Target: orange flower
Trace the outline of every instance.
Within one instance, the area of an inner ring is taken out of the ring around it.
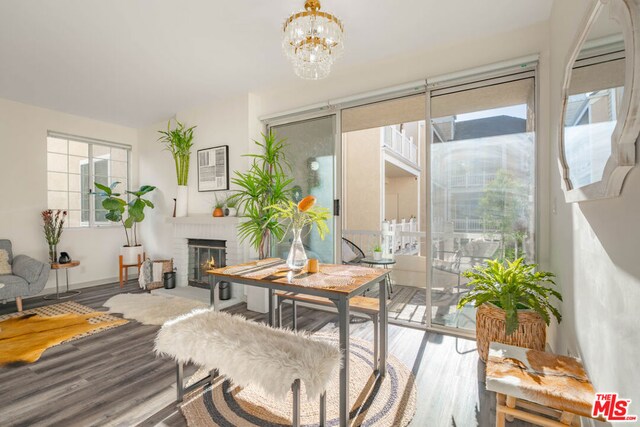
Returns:
[[[315,203],[317,198],[311,195],[309,195],[304,198],[298,203],[298,210],[301,212],[305,212],[309,210]]]

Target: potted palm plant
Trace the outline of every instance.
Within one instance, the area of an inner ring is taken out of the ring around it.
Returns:
[[[191,151],[193,144],[193,131],[196,126],[187,128],[184,124],[176,120],[176,127],[171,130],[171,119],[168,123],[166,131],[158,131],[161,135],[158,141],[164,144],[166,149],[172,154],[175,165],[178,188],[177,193],[175,215],[177,217],[183,217],[187,215],[188,205],[188,185],[189,167]]]
[[[289,187],[293,180],[285,175],[285,167],[290,169],[284,153],[285,141],[277,138],[273,130],[267,135],[263,135],[263,142],[253,141],[259,148],[259,153],[245,155],[253,159],[249,169],[245,172],[236,171],[232,182],[239,190],[228,199],[237,204],[238,213],[245,219],[238,225],[238,234],[241,242],[247,241],[257,251],[259,259],[264,259],[270,255],[270,246],[272,238],[280,240],[285,232],[285,228],[275,217],[276,211],[275,206],[282,202],[286,202],[290,193]]]
[[[523,257],[513,261],[488,260],[486,265],[476,266],[463,274],[471,280],[466,284],[472,289],[458,303],[458,310],[471,302],[476,308],[476,331],[478,352],[481,360],[486,361],[490,342],[499,342],[543,351],[546,343],[546,327],[549,326],[551,314],[560,322],[562,318],[560,312],[550,303],[551,296],[562,302],[562,295],[555,288],[554,273],[536,270],[537,264],[526,264]]]
[[[111,222],[120,223],[123,227],[126,238],[126,244],[121,249],[121,254],[123,257],[123,264],[132,265],[138,263],[138,255],[142,258],[144,251],[143,246],[138,241],[137,224],[143,221],[145,217],[144,211],[146,207],[153,209],[155,205],[149,200],[142,197],[153,191],[157,187],[145,185],[141,186],[139,190],[135,191],[125,191],[131,197],[129,202],[119,196],[122,194],[114,192],[115,187],[121,183],[115,182],[108,186],[95,182],[94,184],[100,191],[92,194],[103,197],[102,206],[107,212],[105,218]]]

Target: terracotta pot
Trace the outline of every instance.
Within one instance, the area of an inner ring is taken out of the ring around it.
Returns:
[[[213,217],[224,217],[224,212],[222,208],[215,208],[213,212]]]
[[[506,336],[506,314],[504,310],[491,303],[486,303],[478,307],[476,314],[476,333],[477,347],[480,359],[486,363],[490,342],[496,342],[543,351],[545,350],[546,338],[546,324],[540,315],[532,310],[518,310],[518,329],[510,335]]]

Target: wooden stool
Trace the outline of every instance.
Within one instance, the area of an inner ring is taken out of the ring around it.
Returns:
[[[486,370],[486,386],[487,390],[496,392],[496,427],[505,427],[505,421],[511,421],[516,418],[544,427],[562,427],[570,425],[579,425],[579,416],[591,417],[591,411],[595,396],[595,392],[580,361],[576,358],[492,342],[490,346]]]
[[[146,253],[143,252],[143,255],[137,254],[137,264],[123,264],[123,256],[119,254],[119,279],[120,287],[123,287],[124,282],[128,281],[128,268],[133,267],[137,267],[139,276],[141,268],[142,263],[146,257]],[[122,280],[124,276],[124,281]]]

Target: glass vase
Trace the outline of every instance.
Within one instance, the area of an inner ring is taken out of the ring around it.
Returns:
[[[293,231],[293,238],[289,253],[287,259],[287,265],[290,270],[295,271],[301,271],[305,267],[307,260],[306,252],[302,243],[301,236],[302,229],[294,228]]]
[[[49,245],[49,259],[50,263],[57,263],[57,246],[55,245]]]

